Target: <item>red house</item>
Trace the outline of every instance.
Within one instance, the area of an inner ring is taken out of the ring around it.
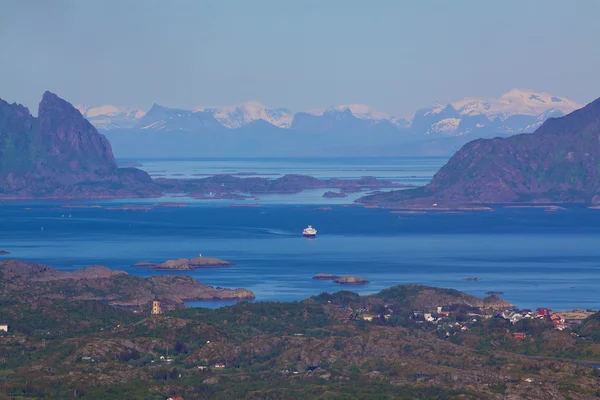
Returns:
[[[526,334],[524,333],[513,333],[513,338],[518,339],[524,339],[526,336]]]
[[[539,316],[548,316],[552,315],[552,311],[550,309],[546,308],[539,308],[537,309],[536,310],[536,315]]]

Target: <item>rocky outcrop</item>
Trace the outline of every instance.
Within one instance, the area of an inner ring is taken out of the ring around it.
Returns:
[[[45,92],[39,105],[38,113],[40,138],[45,154],[41,154],[36,167],[37,172],[43,175],[53,175],[61,184],[71,184],[83,181],[96,181],[101,180],[107,175],[112,174],[118,169],[108,140],[102,135],[69,103],[50,92]]]
[[[132,265],[138,267],[145,267],[156,270],[164,270],[183,271],[204,268],[215,268],[231,266],[235,264],[222,260],[216,258],[199,256],[191,259],[183,258],[172,260],[168,260],[162,263],[140,262]]]
[[[0,289],[6,295],[19,295],[25,298],[39,298],[73,300],[98,300],[112,305],[126,307],[138,307],[149,304],[157,296],[165,309],[183,307],[183,302],[190,300],[250,300],[255,298],[251,291],[244,289],[213,288],[187,276],[169,275],[158,276],[144,279],[132,276],[123,271],[117,271],[101,266],[95,266],[74,271],[60,271],[50,266],[16,260],[0,261],[0,274],[4,284]]]
[[[384,290],[371,296],[385,301],[391,303],[397,303],[414,310],[431,311],[436,311],[438,307],[461,306],[465,306],[477,308],[498,309],[506,310],[515,306],[496,296],[490,296],[485,300],[469,294],[464,293],[454,289],[438,288],[420,285],[407,284],[405,285],[398,285]]]
[[[355,285],[362,285],[370,283],[369,281],[361,277],[344,275],[346,276],[343,276],[333,280],[333,282],[340,284]]]
[[[319,280],[332,280],[339,279],[340,277],[336,275],[323,273],[319,273],[312,277],[312,279]]]
[[[191,300],[251,300],[255,298],[254,294],[250,290],[240,288],[236,289],[215,289],[198,281],[193,278],[188,276],[170,275],[164,275],[148,278],[148,280],[159,293],[168,293],[168,299],[180,302]]]
[[[152,267],[156,266],[156,263],[149,262],[145,261],[141,261],[131,265],[134,267]]]
[[[506,138],[480,139],[468,143],[450,159],[446,165],[435,175],[430,184],[418,189],[392,192],[363,197],[358,202],[383,204],[400,203],[407,205],[429,205],[436,204],[440,206],[479,203],[504,203],[527,202],[547,203],[551,202],[572,203],[600,203],[600,98],[583,108],[563,117],[549,119],[532,134],[523,134]]]
[[[349,196],[347,194],[343,192],[339,192],[327,191],[322,196],[322,197],[327,198],[344,198]]]
[[[39,106],[37,118],[33,117],[25,107],[0,100],[0,197],[8,199],[49,198],[111,198],[160,196],[161,190],[145,172],[134,168],[118,168],[109,143],[72,105],[50,92],[45,92]]]
[[[496,295],[492,295],[483,299],[483,308],[491,310],[503,310],[512,309],[516,308],[516,306],[503,299]]]

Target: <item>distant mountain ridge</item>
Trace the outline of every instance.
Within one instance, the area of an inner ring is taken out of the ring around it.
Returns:
[[[221,124],[227,128],[239,128],[258,120],[262,120],[281,128],[290,128],[295,114],[284,108],[272,109],[256,101],[251,101],[233,106],[219,107],[211,107],[205,108],[199,107],[193,110],[199,112],[210,112]]]
[[[146,154],[133,154],[131,140],[122,135],[137,133],[166,133],[177,134],[170,139],[186,141],[184,145],[190,152],[179,156],[203,155],[191,152],[191,148],[211,149],[211,155],[229,156],[269,155],[274,151],[281,155],[382,155],[391,146],[403,145],[403,155],[450,155],[468,141],[477,138],[504,136],[533,131],[549,118],[562,116],[582,106],[569,99],[540,92],[513,89],[496,99],[467,98],[447,104],[437,104],[416,111],[411,119],[399,118],[375,110],[368,106],[357,104],[335,106],[324,109],[295,113],[283,108],[270,108],[256,101],[223,107],[198,107],[193,110],[176,109],[155,105],[147,112],[137,109],[121,109],[111,106],[95,107],[79,106],[80,111],[100,130],[108,136],[120,156],[158,156],[165,138],[159,137],[148,142]],[[235,134],[242,134],[253,137],[253,142],[248,139]],[[198,134],[210,135],[203,137],[192,137]],[[300,143],[301,136],[305,143]]]

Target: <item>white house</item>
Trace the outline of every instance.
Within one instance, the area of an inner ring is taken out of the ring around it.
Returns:
[[[5,331],[3,332],[8,332],[9,327],[8,326],[7,324],[0,324],[0,332]]]

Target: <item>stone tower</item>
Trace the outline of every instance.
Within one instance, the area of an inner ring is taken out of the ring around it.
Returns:
[[[152,315],[158,315],[162,313],[161,307],[157,297],[155,294],[155,298],[153,302],[152,303],[152,312],[151,310]]]

